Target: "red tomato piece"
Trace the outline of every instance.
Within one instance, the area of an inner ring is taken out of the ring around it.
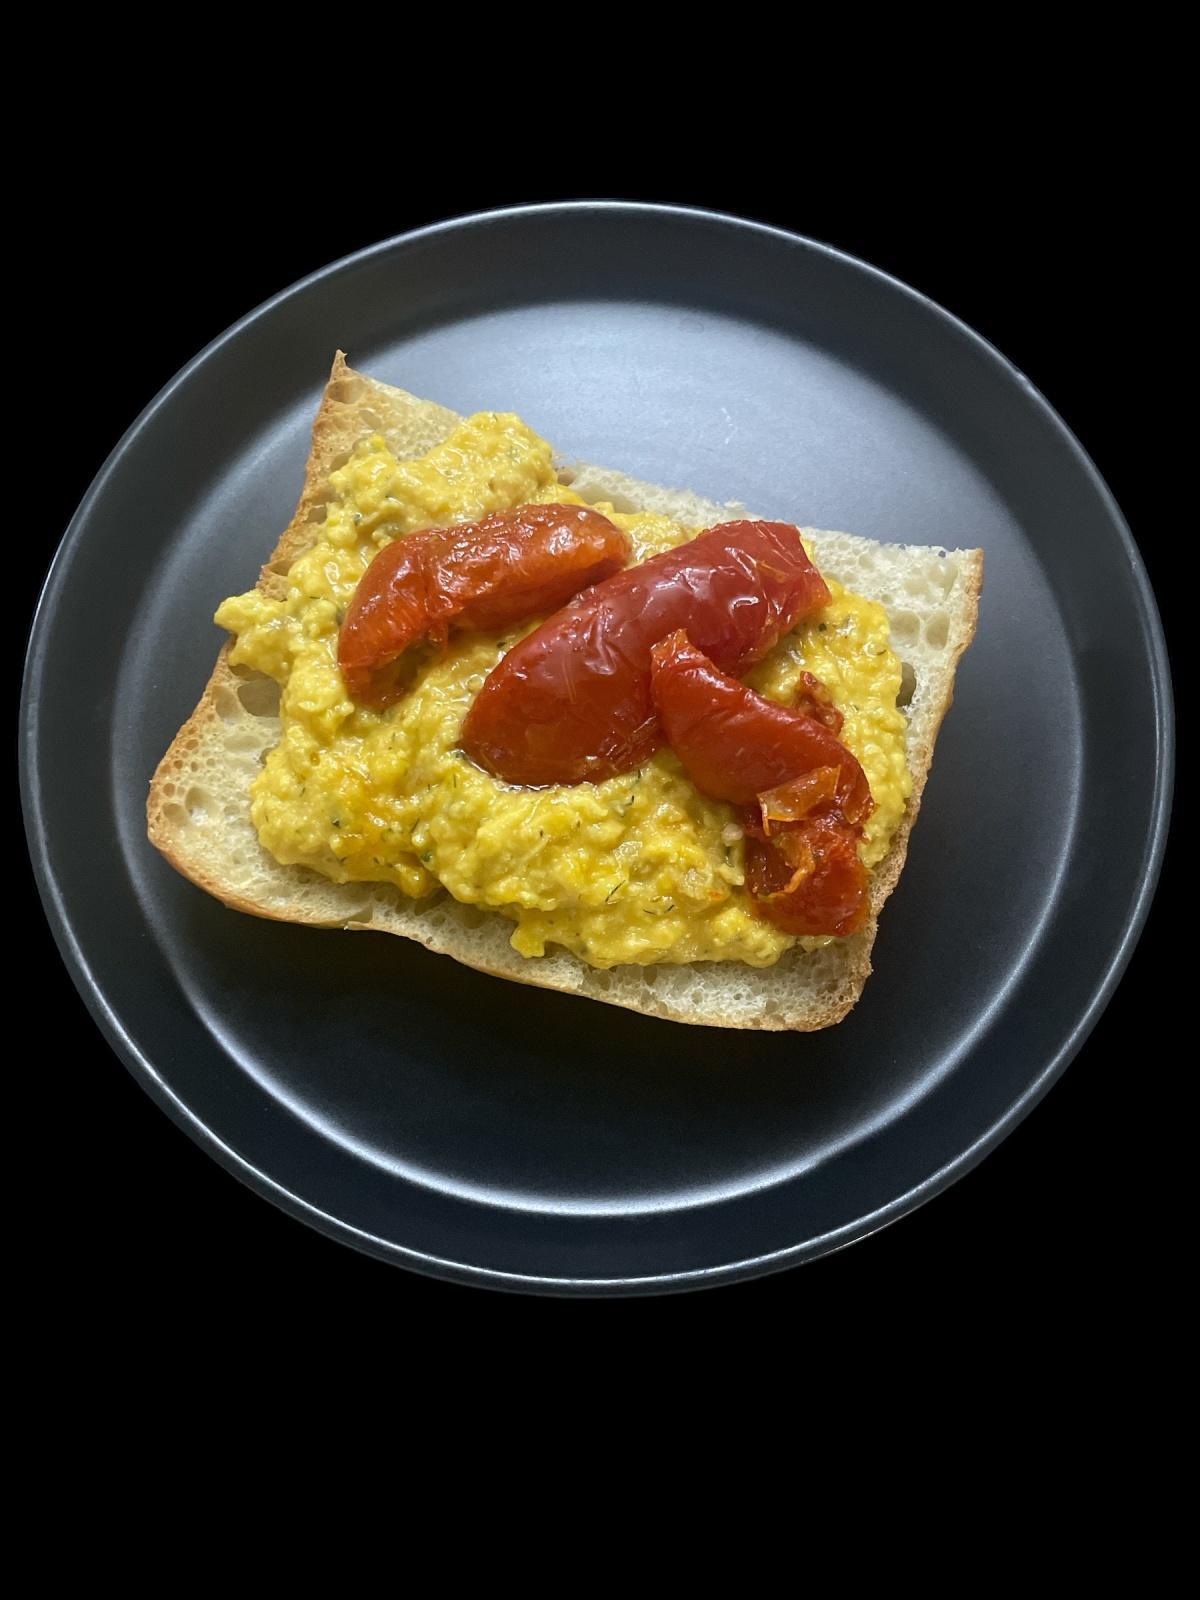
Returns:
[[[824,724],[796,709],[775,704],[721,671],[680,631],[656,644],[652,652],[653,694],[666,736],[696,786],[714,798],[757,807],[758,796],[816,768],[831,767],[839,770],[835,803],[849,824],[862,824],[873,808],[869,785],[857,759]]]
[[[629,541],[606,517],[589,507],[548,504],[492,513],[473,523],[416,532],[387,544],[369,565],[348,607],[339,637],[338,662],[352,699],[383,708],[404,693],[401,658],[410,646],[425,638],[444,646],[450,630],[491,630],[557,609],[579,591],[620,570],[631,556]]]
[[[844,721],[844,715],[834,704],[826,686],[812,672],[804,671],[801,676],[801,682],[792,701],[793,709],[803,712],[821,722],[835,734],[840,734]]]
[[[777,840],[763,841],[748,831],[745,843],[746,881],[759,914],[785,932],[797,935],[848,935],[861,930],[868,916],[868,873],[857,852],[859,829],[829,817],[810,817]]]
[[[762,657],[795,622],[830,602],[829,590],[804,550],[797,528],[787,524],[745,521],[717,525],[689,542],[606,579],[549,619],[505,656],[486,680],[465,721],[461,746],[473,760],[500,779],[528,787],[601,780],[636,768],[658,748],[663,737],[650,688],[650,650],[660,640],[681,627],[723,669],[737,674]]]
[[[706,794],[743,807],[747,885],[760,915],[790,934],[846,936],[866,924],[868,874],[858,855],[858,838],[874,804],[862,766],[825,723],[800,710],[776,705],[717,669],[680,631],[653,647],[651,687],[666,736],[693,782]]]
[[[777,833],[782,826],[802,821],[811,814],[835,803],[840,775],[840,767],[817,767],[758,795],[757,799],[764,836],[771,837],[773,822]]]

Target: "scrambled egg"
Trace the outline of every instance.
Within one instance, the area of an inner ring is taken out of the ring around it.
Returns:
[[[284,601],[255,591],[224,601],[215,619],[236,636],[231,662],[264,672],[281,684],[282,735],[252,787],[252,816],[263,845],[280,863],[306,865],[336,880],[381,881],[419,898],[443,887],[459,901],[497,910],[515,922],[512,945],[531,958],[558,943],[594,965],[735,959],[766,967],[797,941],[755,915],[743,883],[743,844],[733,807],[700,796],[668,749],[636,771],[601,783],[535,791],[510,788],[474,766],[457,748],[462,720],[488,672],[530,627],[455,636],[442,656],[428,654],[407,697],[380,713],[350,701],[337,664],[337,637],[344,610],[370,560],[385,543],[417,528],[476,519],[491,510],[535,502],[583,503],[556,476],[550,447],[513,415],[483,413],[468,419],[421,460],[399,462],[378,435],[364,440],[331,479],[334,492],[317,544],[291,567]],[[842,736],[864,767],[876,805],[860,849],[868,866],[883,858],[912,788],[905,756],[905,720],[895,705],[901,677],[882,607],[831,584],[833,603],[787,636],[747,678],[762,694],[786,702],[806,669],[822,680],[846,718]],[[599,506],[631,539],[637,561],[689,539],[696,532],[655,514],[625,514]]]

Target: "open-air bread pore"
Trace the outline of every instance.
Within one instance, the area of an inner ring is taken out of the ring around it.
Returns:
[[[913,778],[912,796],[886,856],[871,874],[871,916],[864,931],[809,953],[794,947],[775,966],[759,969],[738,961],[621,966],[599,971],[562,949],[528,959],[510,947],[511,922],[501,914],[458,903],[444,892],[418,902],[388,884],[335,883],[307,867],[281,865],[261,847],[251,817],[251,784],[280,735],[277,688],[266,676],[229,666],[226,644],[199,703],[171,745],[152,779],[148,805],[148,837],[182,874],[232,908],[280,921],[397,934],[487,973],[622,1006],[653,1016],[709,1026],[811,1031],[837,1023],[855,1005],[869,974],[878,913],[900,876],[942,718],[951,703],[956,663],[974,633],[982,574],[982,552],[875,543],[854,535],[805,529],[821,573],[884,605],[889,614],[893,643],[912,688],[908,706],[907,755]],[[275,597],[286,596],[288,569],[315,541],[330,493],[328,479],[363,436],[379,432],[399,460],[423,455],[448,435],[460,419],[453,411],[353,372],[339,352],[317,414],[302,493],[294,517],[262,572],[258,586]],[[587,500],[609,500],[619,511],[652,510],[697,528],[747,515],[745,509],[642,483],[610,470],[575,465],[559,475]]]

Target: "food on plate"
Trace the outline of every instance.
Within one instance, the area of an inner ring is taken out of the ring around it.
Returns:
[[[702,793],[740,806],[746,853],[746,886],[757,909],[771,924],[795,935],[843,937],[862,930],[868,914],[868,873],[858,847],[874,804],[864,770],[827,720],[812,715],[803,707],[773,703],[716,667],[681,631],[655,645],[651,653],[652,695],[666,739],[682,763],[685,772]],[[806,693],[819,699],[823,685],[805,684]]]
[[[650,652],[655,643],[683,627],[718,664],[737,674],[765,656],[792,626],[830,601],[830,591],[806,552],[798,529],[787,524],[743,520],[723,523],[641,561],[554,614],[508,652],[489,674],[470,709],[463,730],[463,748],[480,766],[509,783],[534,786],[599,781],[638,768],[662,743],[650,687]]]
[[[482,970],[688,1022],[737,1027],[813,1029],[839,1020],[857,1000],[868,973],[878,911],[899,875],[959,657],[973,634],[981,575],[981,553],[892,545],[775,522],[593,467],[563,467],[547,442],[512,414],[483,412],[467,419],[351,371],[339,354],[317,416],[303,493],[292,521],[253,589],[224,601],[216,618],[231,634],[200,703],[154,774],[148,808],[149,837],[182,873],[229,905],[279,920],[398,933]]]
[[[451,626],[464,631],[488,632],[558,608],[575,593],[623,569],[631,554],[628,539],[606,518],[588,506],[534,505],[491,513],[472,524],[423,530],[384,545],[359,581],[339,631],[338,663],[351,698],[381,709],[405,692],[400,668],[413,643],[425,638],[444,646]]]

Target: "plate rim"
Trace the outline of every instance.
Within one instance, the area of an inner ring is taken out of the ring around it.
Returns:
[[[41,588],[30,625],[20,700],[19,774],[26,840],[37,890],[59,954],[94,1023],[127,1070],[171,1120],[232,1175],[291,1216],[363,1253],[438,1279],[500,1290],[564,1296],[629,1296],[681,1292],[778,1272],[840,1250],[915,1211],[971,1170],[1023,1120],[1068,1067],[1107,1007],[1140,938],[1159,882],[1171,818],[1175,765],[1175,717],[1173,687],[1161,615],[1143,559],[1116,498],[1080,440],[1036,385],[989,340],[933,298],[873,264],[833,245],[758,220],[700,207],[614,199],[578,199],[507,206],[458,214],[389,237],[327,263],[264,300],[209,341],[159,389],[120,436],[95,474],[59,541]],[[249,327],[318,283],[429,238],[540,215],[574,213],[656,216],[748,231],[834,260],[926,308],[992,360],[1025,391],[1096,492],[1124,548],[1150,656],[1157,751],[1147,866],[1121,935],[1085,1008],[1061,1046],[1038,1070],[1022,1094],[975,1141],[920,1182],[879,1207],[840,1227],[783,1249],[684,1272],[582,1279],[508,1272],[438,1257],[368,1233],[317,1207],[241,1156],[178,1097],[132,1037],[102,992],[71,924],[50,856],[37,771],[40,726],[35,704],[57,603],[93,509],[137,437],[197,369]]]

